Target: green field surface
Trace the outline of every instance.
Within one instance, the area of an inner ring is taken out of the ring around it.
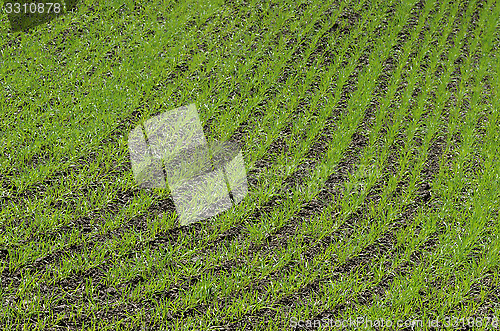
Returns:
[[[0,13],[0,330],[479,330],[500,329],[500,1],[416,0],[405,1],[239,0],[171,0],[125,1],[81,0],[73,10],[28,30],[12,31],[7,12]],[[189,225],[181,225],[169,188],[140,188],[134,180],[128,146],[129,132],[152,117],[187,104],[195,104],[208,142],[234,142],[241,148],[248,180],[248,194],[240,203],[215,216]]]

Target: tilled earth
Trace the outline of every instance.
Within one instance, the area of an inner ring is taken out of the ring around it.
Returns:
[[[52,283],[40,284],[36,292],[19,295],[10,290],[1,294],[4,307],[35,297],[58,298],[57,305],[46,307],[45,312],[33,312],[29,318],[18,323],[36,327],[37,320],[46,319],[54,321],[53,329],[79,330],[99,321],[117,321],[124,319],[131,329],[174,329],[174,322],[181,326],[183,321],[201,319],[212,309],[232,304],[233,297],[211,292],[212,300],[173,314],[167,310],[162,323],[148,325],[154,320],[153,311],[159,302],[173,302],[209,277],[231,274],[243,267],[257,253],[261,256],[271,255],[291,242],[301,233],[303,222],[314,221],[330,205],[342,199],[351,177],[359,171],[359,162],[370,141],[369,136],[375,125],[375,119],[396,68],[397,58],[424,9],[425,1],[413,5],[410,17],[397,37],[398,43],[391,51],[391,55],[383,64],[382,74],[376,78],[376,86],[362,120],[351,138],[347,149],[316,197],[302,205],[299,211],[282,226],[259,242],[251,242],[245,249],[247,257],[225,261],[213,266],[205,263],[203,258],[248,237],[247,227],[259,223],[269,215],[286,207],[283,203],[295,187],[303,185],[309,180],[310,171],[316,168],[330,146],[337,144],[332,135],[353,94],[358,88],[358,75],[369,63],[369,57],[373,47],[367,46],[342,92],[340,100],[296,171],[288,177],[283,176],[281,188],[263,205],[256,206],[249,216],[229,228],[196,254],[202,270],[197,276],[181,276],[174,284],[138,300],[123,300],[132,288],[142,293],[146,284],[165,271],[152,266],[129,281],[111,285],[106,281],[108,273],[120,263],[129,263],[146,251],[154,251],[170,245],[177,245],[179,238],[187,238],[196,246],[213,228],[208,221],[161,231],[152,238],[132,244],[127,250],[83,271],[73,272]],[[228,321],[213,321],[213,330],[273,329],[272,320],[283,321],[283,316],[305,304],[312,307],[317,304],[310,299],[326,284],[351,276],[354,272],[362,276],[356,282],[371,282],[370,266],[380,261],[389,269],[390,263],[406,250],[399,244],[395,233],[412,223],[418,212],[435,210],[440,197],[432,188],[441,168],[452,164],[461,142],[460,135],[454,135],[451,141],[446,140],[450,104],[443,111],[444,125],[432,139],[420,176],[414,201],[404,206],[399,214],[374,241],[346,261],[335,266],[334,276],[320,277],[292,293],[285,295],[268,307],[253,309]],[[82,243],[63,247],[14,269],[4,267],[1,276],[1,289],[21,289],[27,274],[51,274],[71,257],[84,256],[105,246],[112,240],[126,237],[127,232],[146,233],[153,216],[175,212],[173,200],[168,196],[158,198],[139,216],[128,219],[122,226],[103,233],[99,231],[109,215],[118,212],[132,202],[140,189],[132,188],[118,192],[115,199],[105,206],[54,230],[44,231],[15,244],[0,248],[0,260],[3,266],[9,266],[9,258],[18,247],[36,245],[75,232],[88,239]],[[332,233],[317,241],[306,236],[304,240],[309,246],[299,261],[294,261],[233,294],[239,298],[246,290],[265,298],[270,287],[299,265],[310,263],[333,242],[344,241],[356,232],[361,221],[369,218],[370,206],[379,202],[390,177],[398,173],[399,162],[406,137],[400,133],[390,149],[387,163],[375,185],[371,188],[362,204]],[[427,238],[422,250],[414,252],[406,263],[389,273],[373,286],[351,298],[315,314],[314,319],[335,318],[371,307],[384,300],[396,277],[410,276],[423,263],[424,253],[440,249],[439,235],[445,232],[444,226],[438,226],[438,230]],[[474,316],[490,316],[499,310],[498,270],[487,270],[472,287],[467,301],[474,304]],[[247,174],[250,192],[256,191],[261,184],[260,180],[280,154],[289,152],[288,138],[292,136],[292,118],[267,150],[264,157],[258,160]],[[338,23],[328,21],[328,10],[323,15],[326,19],[319,24],[331,24],[331,29],[317,43],[311,58],[326,54],[324,66],[328,65],[328,35],[336,30],[341,38],[348,38],[351,28],[359,22],[366,8],[356,11],[348,6],[341,15]],[[47,187],[74,172],[82,172],[86,164],[94,161],[96,155],[85,155],[76,162],[77,166],[53,175],[21,194],[0,198],[1,204],[23,204],[26,197],[43,197]],[[266,106],[281,92],[278,84],[266,92],[266,99],[252,115],[252,120],[241,123],[229,139],[239,144],[243,151],[250,150],[245,138],[264,119]],[[118,124],[114,133],[109,136],[103,148],[117,146],[139,119],[143,109],[138,108]],[[487,2],[478,0],[469,27],[460,26],[466,7],[461,5],[452,36],[465,27],[471,35]],[[74,201],[101,187],[96,183],[82,188],[71,197],[53,204],[51,208],[72,210]],[[298,49],[287,63],[278,81],[283,82],[298,69],[293,66],[301,59],[303,49]],[[411,314],[423,316],[426,309],[434,309],[429,292],[421,291],[419,307],[413,307]],[[294,113],[296,117],[303,116],[311,102],[308,96],[317,92],[313,83]],[[132,170],[129,162],[116,165],[107,180],[117,180]],[[403,177],[392,194],[392,201],[399,201],[410,183]],[[461,80],[459,63],[446,90],[453,95],[457,94],[457,81]],[[79,306],[87,307],[91,304],[103,307],[93,315],[75,314]],[[388,118],[381,129],[377,139],[382,146],[392,123]],[[174,81],[186,71],[189,63],[179,66],[172,76],[161,78]],[[402,81],[391,104],[395,108],[406,87],[406,81]],[[14,168],[11,173],[0,173],[3,189],[13,189],[6,177],[17,174]],[[381,35],[395,11],[392,5],[378,31]],[[207,136],[211,136],[215,124],[210,120],[203,126]],[[180,258],[169,266],[173,271],[188,262]],[[33,156],[32,166],[44,163],[44,154]],[[233,6],[236,13],[246,4],[228,2],[223,6]],[[304,4],[295,9],[298,19],[308,6]],[[297,330],[318,330],[318,326],[301,325]],[[467,302],[456,305],[456,312],[466,309]],[[10,327],[16,323],[4,316],[3,322]],[[331,213],[331,217],[340,217],[340,206]],[[428,284],[427,287],[446,288],[446,284]],[[450,36],[446,49],[451,49],[454,38]],[[441,4],[437,1],[431,13],[435,14]],[[369,42],[375,44],[378,37],[377,32]],[[274,329],[290,329],[289,324]],[[418,41],[424,40],[425,27]],[[138,321],[129,318],[141,314]],[[90,286],[94,289],[90,294],[86,289]],[[480,292],[486,290],[489,294],[482,296]],[[309,134],[305,129],[303,139]],[[272,43],[268,49],[278,46]],[[435,106],[431,101],[427,107]]]

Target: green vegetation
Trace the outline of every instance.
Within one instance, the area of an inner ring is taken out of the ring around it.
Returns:
[[[392,325],[371,326],[375,329],[404,329],[397,321],[421,320],[423,329],[431,329],[429,322],[438,319],[442,329],[474,324],[474,329],[500,328],[500,118],[499,2],[493,0],[471,1],[290,1],[154,0],[125,3],[84,0],[72,11],[28,31],[10,32],[7,14],[0,16],[0,323],[4,330],[113,330],[130,329],[211,330],[327,330],[326,320],[392,321]],[[231,141],[239,143],[245,161],[250,192],[241,203],[216,217],[181,227],[168,189],[139,189],[134,181],[127,143],[129,131],[154,115],[195,102],[209,143]]]

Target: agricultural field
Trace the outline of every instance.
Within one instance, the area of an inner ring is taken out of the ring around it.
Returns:
[[[82,0],[73,10],[28,30],[12,31],[5,11],[0,16],[0,330],[441,330],[488,330],[500,328],[500,57],[500,2],[489,0],[324,1],[318,0],[177,0],[118,1]],[[234,142],[242,150],[249,192],[241,202],[214,217],[181,226],[169,188],[140,188],[134,179],[128,145],[129,132],[152,117],[187,104],[195,104],[208,142]]]

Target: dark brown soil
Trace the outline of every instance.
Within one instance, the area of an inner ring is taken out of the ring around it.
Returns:
[[[281,299],[270,308],[253,311],[231,321],[220,321],[217,330],[255,330],[258,323],[270,323],[276,316],[276,310],[291,310],[303,303],[314,304],[308,301],[312,294],[319,291],[322,284],[336,281],[357,271],[367,271],[383,257],[394,259],[406,248],[398,246],[395,234],[397,230],[409,225],[418,211],[433,209],[438,198],[433,190],[433,182],[442,162],[446,165],[452,161],[455,150],[460,144],[458,136],[451,140],[452,147],[445,144],[447,132],[445,127],[432,141],[413,203],[403,207],[400,216],[390,224],[389,229],[355,256],[335,268],[335,277],[317,279],[296,292]],[[146,275],[139,275],[124,283],[113,286],[106,285],[104,281],[109,270],[115,266],[116,257],[108,256],[104,263],[84,271],[78,271],[52,285],[42,284],[39,289],[42,296],[60,298],[56,306],[50,308],[52,313],[66,313],[56,327],[75,330],[96,320],[117,320],[154,307],[159,300],[174,300],[182,293],[201,281],[203,276],[231,272],[245,265],[242,259],[229,260],[204,270],[200,275],[182,278],[178,283],[139,302],[130,301],[111,309],[99,311],[96,316],[82,316],[77,319],[70,318],[70,313],[76,314],[74,304],[87,305],[85,300],[92,299],[102,304],[116,303],[126,290],[139,287],[163,271],[153,267]],[[121,238],[128,230],[145,233],[151,216],[174,211],[175,207],[171,198],[157,198],[147,211],[146,215],[128,220],[122,227],[99,235],[99,225],[105,223],[106,212],[115,212],[126,206],[138,193],[138,188],[116,193],[116,198],[104,208],[56,229],[48,229],[23,241],[19,245],[25,245],[50,241],[76,230],[82,234],[85,243],[58,250],[29,262],[14,271],[4,270],[1,275],[0,286],[5,289],[11,284],[15,289],[21,285],[24,271],[50,273],[49,268],[54,267],[69,257],[80,254],[85,250],[99,249],[113,238]],[[247,249],[250,258],[256,254],[271,255],[276,250],[283,247],[296,236],[302,223],[320,214],[326,206],[343,197],[344,186],[349,180],[349,175],[355,173],[360,158],[368,143],[367,133],[373,128],[374,120],[394,69],[397,55],[384,62],[383,74],[378,77],[376,88],[364,117],[342,159],[326,182],[317,197],[308,202],[282,227],[274,230],[260,243],[251,243]],[[356,86],[359,71],[368,64],[368,51],[361,59],[357,69],[342,92],[341,100],[307,154],[305,160],[294,174],[283,180],[283,188],[245,219],[221,234],[199,253],[199,259],[235,241],[243,242],[247,235],[244,230],[246,225],[258,223],[262,217],[282,208],[282,202],[294,187],[302,185],[332,142],[332,132],[336,130],[336,122],[343,112]],[[363,204],[333,233],[317,242],[310,238],[304,239],[310,248],[303,253],[303,262],[310,262],[333,242],[352,235],[359,222],[367,218],[370,202],[377,202],[388,177],[397,173],[398,162],[405,137],[399,135],[390,155],[381,180],[372,188]],[[313,319],[335,318],[350,308],[371,307],[378,300],[383,300],[395,277],[408,275],[422,263],[423,251],[414,251],[409,260],[368,290],[343,303],[319,313]],[[192,225],[170,229],[157,234],[155,238],[141,242],[120,257],[122,261],[130,260],[146,248],[160,250],[163,246],[175,243],[180,236],[187,236],[194,241],[202,238],[207,228],[199,222]],[[248,175],[249,191],[258,189],[260,174],[270,166],[277,155],[289,152],[286,142],[292,133],[288,124],[268,149],[265,157],[258,161]],[[491,272],[481,282],[473,285],[472,294],[479,303],[478,316],[483,313],[487,315],[499,302],[500,292]],[[0,196],[0,203],[22,203],[22,197],[43,195],[47,187],[70,172],[83,171],[83,166],[94,157],[89,154],[80,157],[76,162],[79,166],[55,174],[39,185],[12,197]],[[347,10],[318,43],[313,58],[325,52],[328,33],[337,33],[341,36],[347,35],[351,27],[358,22],[360,14]],[[141,116],[143,110],[137,109],[117,124],[116,130],[103,143],[110,146],[122,139]],[[299,263],[295,262],[241,290],[256,290],[260,296],[265,296],[268,285],[279,280]],[[245,137],[265,114],[256,110],[251,120],[243,121],[230,138],[244,150],[250,147],[245,145]],[[399,52],[423,7],[423,1],[414,6],[409,23],[398,37],[398,44],[393,50],[394,54]],[[202,304],[176,315],[168,313],[165,323],[191,316],[203,316],[207,309],[214,308],[213,303]],[[300,49],[287,64],[278,82],[285,82],[289,75],[295,74],[293,64],[300,56]],[[424,252],[437,249],[439,242],[437,233],[430,236],[424,246]],[[0,248],[0,263],[8,264],[10,251],[16,250],[16,245]],[[392,197],[396,202],[410,184],[404,179],[398,185]],[[175,79],[187,69],[188,63],[181,63],[167,81]],[[90,280],[96,291],[89,299],[81,286]],[[131,165],[125,164],[116,168],[116,179],[129,170]],[[219,305],[228,304],[234,299],[213,294]],[[448,88],[451,93],[456,93],[457,81],[461,78],[454,76]],[[272,99],[281,91],[273,85],[266,93]],[[42,155],[36,155],[31,161],[34,165],[47,161]],[[309,101],[305,99],[294,116],[301,116]],[[4,189],[13,188],[2,173],[0,180]],[[484,287],[492,292],[480,302],[480,291]],[[70,203],[57,201],[51,208],[67,208]],[[213,119],[209,119],[204,128],[210,136]],[[6,304],[19,301],[20,297],[8,296]],[[98,189],[90,184],[83,192]],[[176,269],[183,261],[176,261],[171,267]],[[34,313],[30,322],[35,322],[37,317]],[[187,25],[196,28],[194,20]],[[420,295],[429,301],[425,291]],[[295,328],[301,330],[318,328]],[[14,171],[8,175],[18,175]]]

